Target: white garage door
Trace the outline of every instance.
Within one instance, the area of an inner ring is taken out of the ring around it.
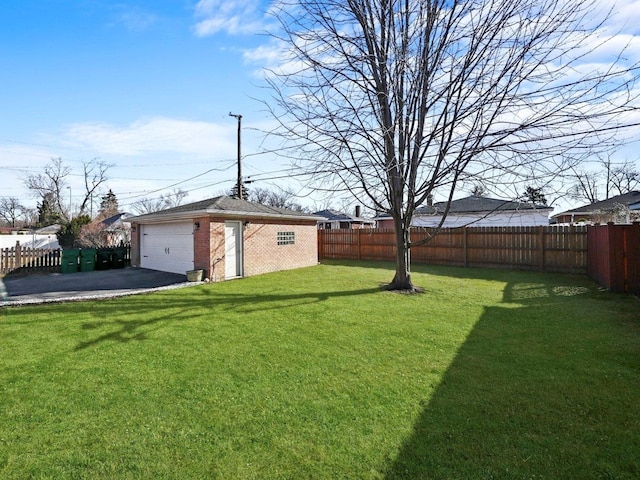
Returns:
[[[141,225],[141,245],[140,249],[141,259],[141,267],[156,270],[182,274],[194,268],[193,226],[191,221],[163,224]]]

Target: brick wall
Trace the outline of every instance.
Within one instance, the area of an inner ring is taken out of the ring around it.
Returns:
[[[211,234],[210,227],[211,227],[209,217],[202,217],[193,219],[194,225],[193,237],[194,247],[194,269],[197,270],[203,269],[204,273],[204,278],[209,278],[212,266],[211,265],[210,238]]]
[[[317,222],[294,222],[285,224],[261,220],[251,221],[249,225],[244,227],[244,276],[250,276],[277,271],[304,267],[314,265],[318,263],[317,250]],[[278,232],[294,232],[296,243],[288,245],[278,245]]]
[[[140,224],[132,223],[131,226],[131,246],[130,253],[131,257],[130,262],[131,266],[135,267],[139,267],[141,259],[140,254],[140,232],[141,228]]]

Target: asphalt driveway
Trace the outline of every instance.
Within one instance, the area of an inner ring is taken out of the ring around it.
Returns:
[[[193,285],[186,283],[186,276],[177,274],[139,268],[128,268],[64,274],[39,274],[19,276],[8,276],[0,279],[0,303],[3,305],[41,303],[72,300],[120,296],[146,292],[166,288],[175,288],[180,286]]]

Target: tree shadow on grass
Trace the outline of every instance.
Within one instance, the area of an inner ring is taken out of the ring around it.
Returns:
[[[387,471],[386,479],[512,478],[640,478],[640,429],[637,421],[640,411],[637,381],[640,374],[640,312],[635,312],[636,329],[615,318],[603,318],[597,310],[597,296],[584,286],[559,282],[557,276],[538,276],[539,283],[509,284],[504,293],[504,305],[487,307],[448,368],[434,394],[428,399],[411,435],[400,448],[399,454]],[[620,341],[620,335],[630,335],[632,339]]]
[[[451,277],[461,279],[470,279],[496,281],[512,282],[515,277],[520,277],[523,275],[530,275],[533,277],[539,277],[540,273],[538,270],[517,270],[502,268],[476,267],[469,267],[446,265],[424,264],[412,263],[411,268],[411,272],[416,283],[420,284],[420,280],[416,280],[416,274],[423,275],[429,275]],[[389,271],[389,280],[393,277],[395,270],[395,263],[383,261],[365,261],[328,259],[322,261],[323,264],[335,266],[379,269]],[[587,283],[592,284],[594,289],[597,288],[596,284],[584,275],[578,274],[566,273],[544,272],[544,275],[550,275],[557,278],[583,279]]]
[[[89,331],[116,326],[115,330],[100,335],[95,338],[81,342],[74,350],[78,351],[91,347],[103,342],[127,343],[133,341],[142,341],[148,339],[148,334],[165,324],[178,322],[191,319],[195,311],[206,308],[212,320],[218,316],[223,317],[225,313],[248,314],[297,307],[347,297],[365,295],[379,292],[380,288],[371,288],[341,291],[297,293],[288,294],[276,293],[271,294],[226,292],[204,286],[197,290],[195,286],[188,294],[172,293],[166,304],[161,300],[162,295],[144,295],[100,303],[91,310],[92,316],[101,319],[82,323],[81,329]],[[142,319],[131,318],[141,316],[146,317]]]

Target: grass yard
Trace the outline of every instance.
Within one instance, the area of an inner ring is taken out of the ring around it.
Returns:
[[[0,479],[48,478],[393,479],[599,479],[640,478],[640,303],[636,298],[602,292],[585,277],[507,271],[416,266],[413,281],[426,289],[422,295],[403,295],[379,290],[379,285],[392,279],[393,264],[352,262],[327,264],[295,271],[112,300],[0,309]]]

